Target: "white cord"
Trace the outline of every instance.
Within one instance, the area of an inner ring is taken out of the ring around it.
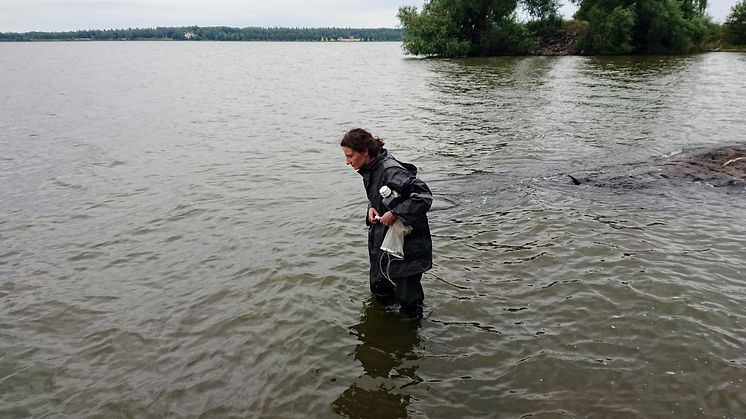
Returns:
[[[390,277],[390,265],[392,261],[391,257],[389,256],[385,272],[383,269],[383,267],[382,263],[384,255],[388,255],[388,253],[384,251],[381,251],[381,257],[379,260],[379,269],[385,278],[386,278],[395,288],[396,284]]]

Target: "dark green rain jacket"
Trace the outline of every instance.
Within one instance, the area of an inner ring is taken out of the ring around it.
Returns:
[[[388,273],[392,279],[423,273],[432,267],[432,244],[428,220],[426,213],[431,207],[433,198],[429,187],[421,180],[416,177],[417,169],[414,165],[398,161],[383,148],[378,156],[372,161],[358,170],[363,179],[370,207],[375,208],[382,216],[388,209],[383,204],[379,189],[384,185],[399,193],[404,199],[391,210],[404,224],[412,227],[412,231],[404,240],[404,260],[382,255],[380,248],[388,227],[380,223],[371,224],[366,216],[366,223],[369,227],[368,245],[371,267],[371,282],[383,279],[380,266],[383,266],[384,272],[388,267]]]

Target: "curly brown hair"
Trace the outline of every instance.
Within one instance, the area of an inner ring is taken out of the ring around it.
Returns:
[[[369,155],[372,157],[377,157],[384,146],[384,141],[377,137],[375,137],[366,130],[360,128],[356,128],[350,130],[346,133],[341,141],[340,145],[344,147],[348,147],[355,151],[360,152],[367,150]]]

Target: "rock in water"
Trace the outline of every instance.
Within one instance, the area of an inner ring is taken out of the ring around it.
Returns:
[[[688,150],[660,163],[652,164],[647,163],[623,166],[620,173],[595,173],[585,176],[575,175],[568,175],[574,184],[591,184],[597,186],[634,189],[650,187],[657,183],[665,182],[674,183],[698,182],[718,187],[727,187],[746,188],[746,145],[740,144],[726,146]]]

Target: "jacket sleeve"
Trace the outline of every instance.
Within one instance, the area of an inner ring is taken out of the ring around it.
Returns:
[[[391,211],[406,224],[414,224],[418,218],[423,217],[430,208],[432,204],[433,198],[432,194],[427,184],[405,169],[398,167],[392,167],[386,171],[386,184],[391,188],[403,196],[404,200]]]

